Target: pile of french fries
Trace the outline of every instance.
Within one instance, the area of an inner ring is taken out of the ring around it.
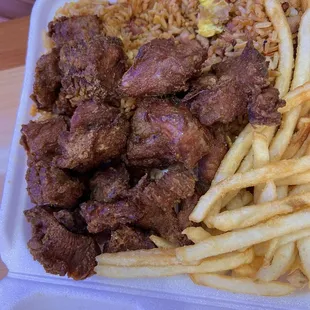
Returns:
[[[307,285],[310,278],[310,115],[310,11],[307,0],[303,2],[304,12],[299,29],[297,55],[294,63],[292,35],[279,0],[265,0],[266,11],[278,34],[280,59],[278,70],[280,74],[276,81],[281,97],[286,100],[286,106],[279,110],[282,114],[282,122],[280,127],[254,127],[247,125],[232,146],[220,166],[209,190],[200,200],[190,216],[190,220],[197,223],[203,223],[201,227],[189,227],[182,232],[195,244],[178,248],[169,242],[157,236],[150,237],[159,248],[101,255],[97,257],[98,265],[95,270],[98,275],[117,278],[148,277],[170,276],[180,274],[189,274],[194,283],[234,292],[270,296],[278,296],[290,294],[296,289]],[[250,187],[255,189],[250,192]]]

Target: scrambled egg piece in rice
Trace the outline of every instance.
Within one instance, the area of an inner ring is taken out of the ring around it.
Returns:
[[[200,0],[200,12],[198,22],[198,34],[205,37],[211,37],[222,32],[224,30],[223,25],[229,18],[230,7],[228,3],[224,0]]]

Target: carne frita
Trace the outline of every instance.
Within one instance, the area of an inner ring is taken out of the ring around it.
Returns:
[[[31,201],[35,206],[24,214],[32,226],[32,236],[28,243],[28,247],[35,260],[39,261],[47,272],[82,279],[92,275],[96,262],[95,257],[100,253],[154,248],[155,244],[149,238],[153,233],[178,246],[192,244],[182,232],[186,227],[199,225],[190,221],[189,216],[199,199],[211,185],[212,180],[229,147],[228,142],[248,122],[254,125],[279,125],[281,118],[277,109],[285,104],[279,97],[279,92],[269,84],[266,60],[249,41],[241,56],[231,57],[212,67],[208,72],[201,71],[208,56],[208,39],[194,40],[154,39],[141,46],[136,57],[130,62],[121,39],[110,35],[101,19],[94,15],[83,16],[61,17],[49,23],[48,34],[53,46],[49,52],[41,56],[37,63],[32,97],[39,112],[45,112],[44,119],[39,119],[22,126],[21,143],[28,154],[27,188]],[[141,29],[131,20],[128,26],[139,34]],[[129,100],[135,104],[129,108],[124,105]],[[238,123],[241,118],[246,119],[244,124]],[[234,124],[238,124],[237,130],[232,131]]]

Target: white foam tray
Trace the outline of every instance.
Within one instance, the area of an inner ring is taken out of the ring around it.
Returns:
[[[24,178],[26,167],[26,159],[25,152],[19,144],[21,125],[30,121],[29,111],[32,103],[29,98],[32,88],[35,65],[36,61],[43,52],[42,37],[42,31],[53,17],[57,8],[64,4],[66,0],[37,0],[32,12],[30,26],[24,83],[15,127],[0,214],[0,249],[2,258],[9,270],[8,276],[0,282],[0,309],[45,310],[59,309],[74,310],[80,309],[139,310],[146,309],[150,310],[161,309],[165,310],[176,309],[304,309],[310,309],[310,294],[300,293],[287,297],[275,298],[258,297],[231,293],[194,285],[187,277],[175,277],[155,279],[114,280],[95,276],[83,281],[76,281],[62,277],[46,274],[41,265],[33,260],[26,246],[27,241],[30,237],[30,226],[26,221],[23,214],[24,210],[32,207],[26,191],[26,184]]]

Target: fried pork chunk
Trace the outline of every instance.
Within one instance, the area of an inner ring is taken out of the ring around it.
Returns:
[[[183,102],[190,110],[194,115],[198,117],[201,123],[206,126],[211,126],[219,123],[226,124],[231,122],[238,117],[242,117],[248,113],[250,123],[257,125],[278,125],[280,121],[280,114],[277,110],[286,103],[282,100],[280,100],[278,91],[268,85],[268,68],[265,59],[253,46],[251,42],[249,42],[240,57],[229,58],[221,63],[214,66],[215,75],[212,79],[209,75],[205,88],[201,85],[203,81],[201,79],[198,81],[199,87],[194,86],[191,92],[184,98]],[[212,80],[217,80],[217,83],[209,84]],[[265,110],[268,106],[268,111]]]
[[[83,195],[84,185],[76,178],[71,176],[66,172],[43,162],[38,162],[28,161],[28,169],[26,174],[27,188],[28,193],[32,202],[37,205],[47,205],[64,208],[70,208],[75,206],[79,203],[79,198]]]
[[[117,38],[110,37],[106,37],[102,34],[100,21],[98,16],[84,16],[62,17],[49,23],[49,35],[56,44],[56,48],[53,48],[51,52],[42,56],[37,63],[35,75],[35,80],[31,97],[36,103],[38,109],[52,112],[58,114],[71,116],[79,102],[88,99],[97,100],[99,101],[105,99],[109,101],[114,105],[119,105],[119,96],[116,90],[119,83],[126,69],[126,58],[121,40]]]
[[[68,131],[66,120],[62,117],[56,117],[41,121],[30,121],[27,125],[23,125],[21,130],[22,134],[21,142],[28,154],[28,169],[26,174],[27,188],[31,201],[38,205],[48,205],[65,208],[70,208],[78,204],[79,200],[83,193],[84,187],[82,183],[76,178],[72,177],[66,172],[52,165],[52,161],[60,152],[60,147],[58,141],[58,137]]]
[[[158,179],[156,179],[143,188],[138,192],[138,199],[143,205],[151,207],[155,205],[162,209],[165,213],[168,209],[171,209],[177,203],[182,199],[185,199],[192,196],[194,192],[195,184],[195,178],[192,171],[188,170],[181,166],[172,166]]]
[[[99,254],[99,250],[93,239],[90,237],[74,234],[68,231],[62,226],[57,221],[53,216],[41,207],[35,207],[24,212],[27,219],[32,225],[32,237],[27,244],[34,259],[40,262],[46,271],[50,273],[62,276],[67,275],[77,280],[83,279],[93,274],[93,270],[96,264],[95,257]]]
[[[62,77],[61,80],[62,87],[61,91],[70,101],[73,106],[82,100],[92,99],[99,102],[104,99],[113,101],[118,97],[116,93],[116,88],[126,68],[126,58],[121,40],[113,37],[106,37],[102,35],[98,35],[85,42],[71,41],[64,45],[60,51],[60,60],[59,65]]]
[[[218,123],[224,123],[224,124],[232,122],[237,116],[246,114],[248,101],[247,96],[236,80],[226,78],[224,79],[220,79],[213,88],[207,88],[198,92],[193,97],[192,93],[184,98],[184,102],[190,107],[190,111],[196,116],[203,125],[208,126]]]
[[[127,200],[121,200],[116,202],[110,203],[100,203],[95,201],[91,201],[81,204],[81,214],[84,218],[87,224],[87,228],[90,233],[98,233],[105,230],[113,230],[117,229],[120,225],[127,224],[131,224],[137,222],[139,218],[141,218],[143,214],[139,211],[139,207],[134,203]]]
[[[207,186],[210,185],[222,161],[228,150],[228,146],[226,141],[224,129],[221,127],[213,128],[212,133],[214,137],[212,144],[212,151],[207,155],[202,158],[198,163],[198,177],[199,181],[203,183]],[[204,184],[199,184],[202,185]]]
[[[111,236],[105,248],[105,252],[111,253],[125,251],[130,251],[142,249],[150,249],[155,247],[155,246],[146,234],[139,229],[123,225],[111,233]]]
[[[261,92],[254,100],[249,103],[248,107],[248,112],[249,122],[254,125],[262,125],[260,124],[269,125],[280,124],[281,120],[281,114],[277,110],[281,107],[285,105],[285,100],[279,100],[279,92],[277,88],[268,87]]]
[[[128,142],[127,151],[127,159],[129,164],[134,166],[155,167],[161,167],[178,162],[184,163],[186,167],[190,168],[194,167],[201,158],[209,152],[210,143],[212,138],[208,130],[204,129],[196,119],[192,115],[186,107],[177,107],[168,100],[164,100],[155,98],[144,99],[138,106],[132,119],[131,126],[132,131]]]
[[[72,118],[70,131],[62,134],[59,139],[61,150],[61,155],[55,158],[56,165],[61,168],[74,169],[78,171],[85,171],[95,167],[104,162],[121,155],[125,149],[126,145],[127,137],[129,130],[129,124],[125,117],[121,115],[118,109],[104,104],[99,105],[92,102],[85,102],[76,109]]]
[[[116,202],[108,203],[102,203],[91,201],[81,204],[81,214],[87,222],[89,232],[96,233],[106,230],[114,230],[123,225],[135,225],[145,229],[154,231],[165,238],[176,244],[185,244],[187,240],[181,233],[177,216],[174,208],[178,202],[193,195],[195,188],[195,180],[193,174],[182,166],[175,166],[169,168],[167,172],[159,179],[153,182],[145,175],[136,186],[127,193],[123,199]]]
[[[61,86],[61,75],[59,67],[59,50],[54,47],[50,53],[42,55],[37,62],[35,72],[35,80],[33,86],[33,93],[31,97],[36,104],[38,109],[51,112],[55,109],[54,104],[58,97]]]
[[[178,218],[179,225],[182,231],[188,227],[195,225],[197,225],[197,223],[194,223],[189,220],[189,217],[192,212],[194,208],[197,204],[199,200],[200,196],[198,193],[194,193],[192,196],[183,200],[180,205],[180,210],[177,216]]]
[[[111,202],[115,200],[121,196],[125,191],[129,189],[129,174],[126,169],[124,165],[121,165],[117,167],[110,167],[104,171],[98,171],[90,181],[91,199],[100,202]]]
[[[198,42],[193,40],[186,44],[176,44],[173,39],[155,39],[140,48],[133,65],[123,76],[121,84],[121,89],[127,96],[134,97],[153,96],[171,94],[182,91],[186,91],[188,87],[187,81],[198,73],[207,55],[207,50],[202,48]]]
[[[171,166],[168,170],[161,178],[149,183],[145,179],[140,181],[136,187],[135,199],[140,203],[143,210],[143,217],[139,219],[137,225],[142,228],[151,230],[164,238],[177,245],[184,245],[189,243],[188,239],[182,233],[182,225],[175,210],[175,206],[183,199],[187,199],[194,195],[195,187],[195,180],[193,174],[182,166]]]
[[[72,211],[65,209],[60,210],[56,212],[53,212],[54,217],[58,220],[57,221],[69,231],[73,233],[84,234],[88,231],[87,230],[86,224],[84,219],[80,214],[80,210],[81,209],[77,208]]]
[[[70,41],[76,41],[85,42],[91,39],[95,36],[101,34],[101,24],[100,20],[97,16],[93,15],[87,15],[85,16],[78,16],[66,17],[64,16],[52,21],[48,24],[48,34],[58,47],[62,46]]]
[[[216,76],[220,78],[224,76],[229,77],[232,79],[236,78],[245,88],[249,88],[256,87],[260,89],[269,86],[268,77],[268,65],[266,61],[264,56],[259,53],[254,47],[252,42],[248,41],[247,45],[240,56],[236,57],[231,57],[220,63],[213,66]],[[251,92],[251,89],[247,90]]]
[[[21,132],[22,136],[20,142],[24,147],[28,154],[29,158],[30,158],[36,161],[41,161],[50,162],[56,154],[58,154],[60,150],[59,149],[58,138],[63,132],[67,131],[67,123],[65,117],[55,117],[42,121],[31,121],[27,124],[22,126]]]

